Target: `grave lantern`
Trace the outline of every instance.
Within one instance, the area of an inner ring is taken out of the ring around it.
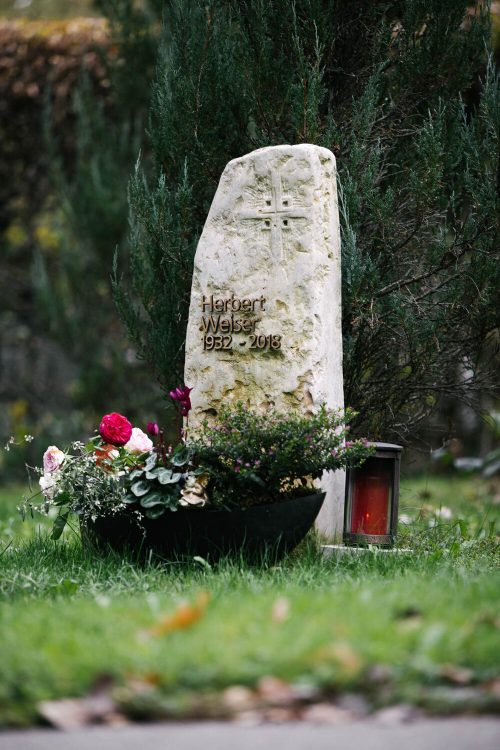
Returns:
[[[344,517],[344,543],[348,545],[366,545],[393,546],[397,532],[400,468],[400,462],[402,451],[402,446],[385,443],[369,443],[376,450],[361,466],[347,469]]]

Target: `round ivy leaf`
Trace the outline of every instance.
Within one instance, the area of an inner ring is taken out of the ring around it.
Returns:
[[[137,501],[137,497],[131,493],[129,491],[127,494],[123,496],[123,502],[127,504],[132,504],[136,502]]]
[[[152,470],[155,466],[157,461],[157,456],[155,452],[152,452],[146,460],[145,465],[145,469],[148,471]]]
[[[142,469],[135,469],[130,473],[129,478],[131,480],[137,479],[142,476],[143,476],[144,473]]]
[[[132,492],[136,497],[140,497],[148,493],[151,487],[150,483],[141,479],[140,481],[133,483],[130,488]]]
[[[161,506],[156,506],[152,508],[147,509],[145,512],[145,516],[150,519],[154,519],[153,520],[158,518],[165,513],[165,507],[160,505]]]
[[[189,461],[190,455],[189,449],[187,447],[183,447],[175,451],[171,458],[171,463],[175,466],[183,466]]]
[[[164,485],[171,484],[178,482],[182,475],[179,473],[175,473],[168,469],[163,469],[159,471],[157,478],[160,484]]]
[[[149,508],[153,507],[157,505],[164,505],[164,499],[161,493],[153,491],[154,492],[150,492],[140,500],[140,503],[143,508]]]

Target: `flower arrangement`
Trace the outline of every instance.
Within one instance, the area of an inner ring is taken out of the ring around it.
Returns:
[[[213,503],[228,506],[246,506],[283,499],[316,491],[315,482],[327,470],[336,470],[346,466],[348,462],[355,464],[363,461],[371,452],[366,440],[347,441],[346,436],[349,428],[345,422],[355,414],[348,408],[345,412],[329,410],[323,405],[317,413],[308,416],[297,414],[281,414],[272,410],[264,414],[257,413],[239,403],[235,408],[223,408],[219,414],[216,424],[204,423],[198,434],[191,438],[190,445],[198,463],[209,478],[207,488]]]
[[[39,482],[44,501],[34,506],[31,498],[25,502],[21,512],[58,508],[52,534],[53,538],[59,538],[71,514],[76,514],[84,524],[101,517],[125,513],[133,516],[139,525],[144,518],[153,520],[182,508],[201,509],[206,508],[231,509],[279,501],[314,492],[314,482],[326,470],[336,470],[350,462],[359,463],[371,452],[366,441],[346,441],[346,421],[353,412],[332,412],[323,407],[313,416],[282,414],[272,411],[262,416],[239,403],[235,408],[222,409],[215,424],[206,423],[188,439],[184,432],[177,447],[166,446],[163,431],[155,422],[148,423],[145,432],[118,413],[106,414],[101,421],[98,434],[87,443],[73,443],[72,451],[65,452],[51,445],[45,452]],[[183,416],[187,417],[190,407],[189,388],[178,388],[170,394]]]
[[[142,517],[157,518],[168,510],[189,505],[204,505],[205,498],[199,488],[198,478],[202,472],[188,466],[190,454],[183,442],[174,450],[165,446],[163,432],[156,423],[148,423],[146,432],[132,425],[125,416],[112,412],[101,419],[99,434],[86,443],[76,442],[72,444],[72,452],[65,452],[54,446],[49,446],[43,455],[43,469],[36,470],[41,474],[39,484],[44,501],[36,506],[31,497],[20,508],[23,515],[36,509],[46,512],[55,507],[59,509],[53,528],[52,537],[58,539],[72,514],[79,516],[83,522],[101,517],[127,512],[135,515],[139,524]]]

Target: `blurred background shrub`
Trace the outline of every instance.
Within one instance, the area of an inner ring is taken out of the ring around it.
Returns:
[[[0,477],[14,479],[24,470],[24,461],[39,463],[40,452],[48,442],[64,444],[83,437],[94,428],[103,412],[124,411],[133,421],[162,417],[154,376],[138,362],[116,314],[109,287],[113,251],[126,246],[127,224],[127,182],[141,147],[146,161],[145,135],[150,85],[154,70],[158,41],[158,7],[121,0],[98,2],[1,2],[0,7],[0,266],[2,289],[0,308],[0,439],[32,433],[37,439],[20,451],[0,452]],[[96,17],[68,17],[80,11]]]
[[[0,0],[0,273],[2,288],[0,303],[0,440],[32,434],[37,438],[21,451],[0,452],[0,479],[17,479],[24,470],[24,461],[37,464],[47,443],[64,444],[89,434],[105,411],[121,411],[140,424],[151,419],[163,421],[165,404],[152,367],[136,359],[139,347],[128,339],[112,302],[109,278],[114,250],[119,248],[122,267],[127,267],[129,252],[127,186],[139,153],[145,173],[154,174],[153,148],[162,134],[158,129],[152,143],[147,133],[151,100],[158,116],[165,52],[154,83],[159,48],[167,49],[171,41],[161,27],[164,5],[177,5],[157,0]],[[493,449],[492,432],[475,413],[454,398],[445,399],[421,435],[435,447],[449,437],[455,455],[485,455]],[[228,157],[224,147],[213,174],[199,176],[198,204],[209,205],[212,187]],[[493,46],[497,65],[500,61],[500,2],[493,2],[491,10]],[[347,25],[352,43],[364,55],[363,26]],[[345,84],[339,90],[342,99],[351,102],[351,78],[334,69],[335,76]],[[478,404],[483,411],[495,410],[495,402],[485,393]],[[164,384],[172,378],[168,357],[160,377]],[[352,3],[357,18],[362,7]],[[491,357],[499,344],[491,341]],[[351,4],[342,4],[349,17]],[[195,217],[201,227],[203,215]]]

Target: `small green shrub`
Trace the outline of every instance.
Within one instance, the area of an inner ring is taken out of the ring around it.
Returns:
[[[212,491],[215,503],[226,505],[250,505],[292,495],[302,494],[313,489],[313,480],[318,479],[325,470],[334,470],[344,467],[349,461],[360,462],[371,452],[367,441],[345,441],[347,429],[346,421],[353,417],[353,412],[328,411],[324,406],[316,413],[310,416],[272,412],[260,414],[239,404],[234,409],[223,408],[219,414],[215,426],[205,422],[198,435],[189,441],[198,465],[206,468],[211,478],[207,491]]]

